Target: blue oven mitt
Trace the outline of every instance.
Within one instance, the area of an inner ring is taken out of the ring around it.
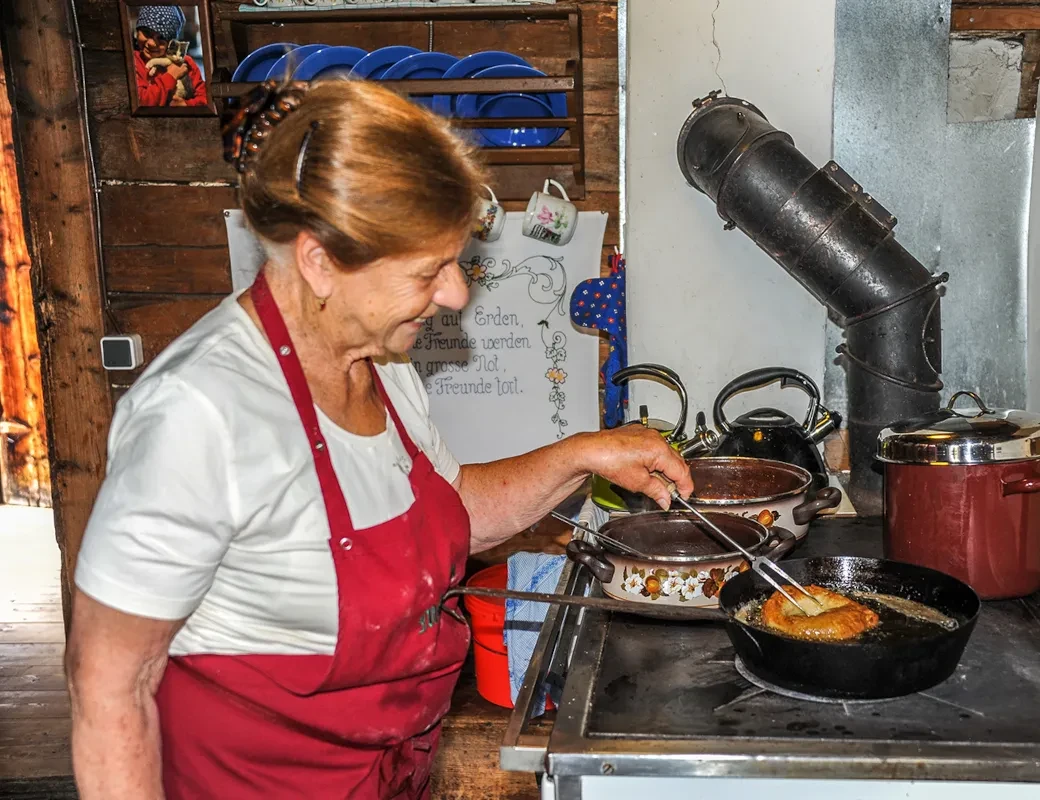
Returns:
[[[609,338],[609,354],[600,372],[605,388],[603,424],[605,428],[613,428],[623,423],[628,402],[628,389],[627,382],[615,387],[611,379],[617,371],[627,366],[627,334],[625,302],[625,259],[619,252],[609,258],[610,272],[609,277],[586,280],[578,284],[571,296],[570,311],[573,322],[580,326],[606,332]]]

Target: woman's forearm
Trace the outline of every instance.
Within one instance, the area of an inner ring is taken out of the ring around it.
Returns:
[[[163,800],[161,739],[158,709],[154,698],[166,668],[169,645],[183,621],[155,620],[122,613],[77,590],[72,603],[72,621],[65,659],[72,706],[72,750],[74,771],[81,800]]]
[[[471,526],[471,553],[486,550],[518,533],[539,520],[577,489],[588,475],[581,452],[586,434],[577,434],[561,441],[520,456],[482,464],[469,464],[462,467],[458,489],[470,516]]]
[[[161,747],[157,708],[153,697],[107,696],[103,692],[91,691],[88,697],[73,695],[72,757],[80,800],[160,800],[164,797],[161,775]]]
[[[456,487],[470,515],[471,527],[471,553],[488,549],[518,533],[539,520],[577,489],[591,472],[632,491],[646,493],[666,509],[670,504],[670,495],[662,476],[672,482],[684,498],[694,491],[689,469],[684,460],[667,444],[659,433],[636,424],[598,432],[577,434],[524,455],[483,464],[463,466]]]

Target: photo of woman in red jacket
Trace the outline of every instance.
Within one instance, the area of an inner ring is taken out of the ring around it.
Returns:
[[[204,107],[210,105],[203,72],[196,60],[188,54],[190,50],[198,51],[198,21],[194,20],[192,41],[180,41],[187,20],[181,7],[171,5],[139,6],[136,20],[132,19],[134,55],[133,59],[138,103],[142,107]],[[197,9],[189,7],[191,13],[197,16]]]

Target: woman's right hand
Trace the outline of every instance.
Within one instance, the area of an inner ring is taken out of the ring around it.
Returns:
[[[171,63],[166,69],[166,74],[173,78],[174,80],[178,80],[188,72],[188,67],[184,64],[179,64]]]
[[[689,468],[684,459],[668,444],[660,433],[640,425],[631,424],[593,433],[581,434],[582,460],[587,470],[630,491],[642,493],[652,498],[665,510],[670,508],[671,496],[662,476],[673,483],[681,497],[688,498],[694,490]]]

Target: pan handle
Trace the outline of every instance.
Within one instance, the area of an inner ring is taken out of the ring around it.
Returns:
[[[770,559],[775,560],[781,559],[790,553],[798,543],[797,537],[791,532],[784,528],[773,525],[769,530],[771,535],[766,541],[766,545],[772,548],[767,554]],[[770,544],[775,540],[776,544]]]
[[[663,606],[650,603],[618,600],[602,597],[579,596],[567,594],[530,592],[462,585],[450,588],[443,596],[441,602],[442,606],[453,597],[465,595],[497,599],[515,599],[528,601],[581,607],[613,612],[631,614],[665,620],[688,621],[725,622],[730,616],[719,608],[710,608],[670,605]]]
[[[1002,482],[1002,492],[1004,496],[1019,494],[1030,494],[1040,492],[1040,478],[1036,477],[1022,479],[1008,482]]]
[[[792,509],[792,519],[796,525],[804,525],[809,523],[820,510],[838,507],[841,502],[842,497],[840,489],[833,487],[825,487],[818,492],[813,500],[804,502]]]
[[[569,558],[573,561],[587,567],[601,583],[611,583],[615,573],[615,567],[607,558],[604,550],[595,544],[579,539],[572,539],[567,545],[566,551]]]

